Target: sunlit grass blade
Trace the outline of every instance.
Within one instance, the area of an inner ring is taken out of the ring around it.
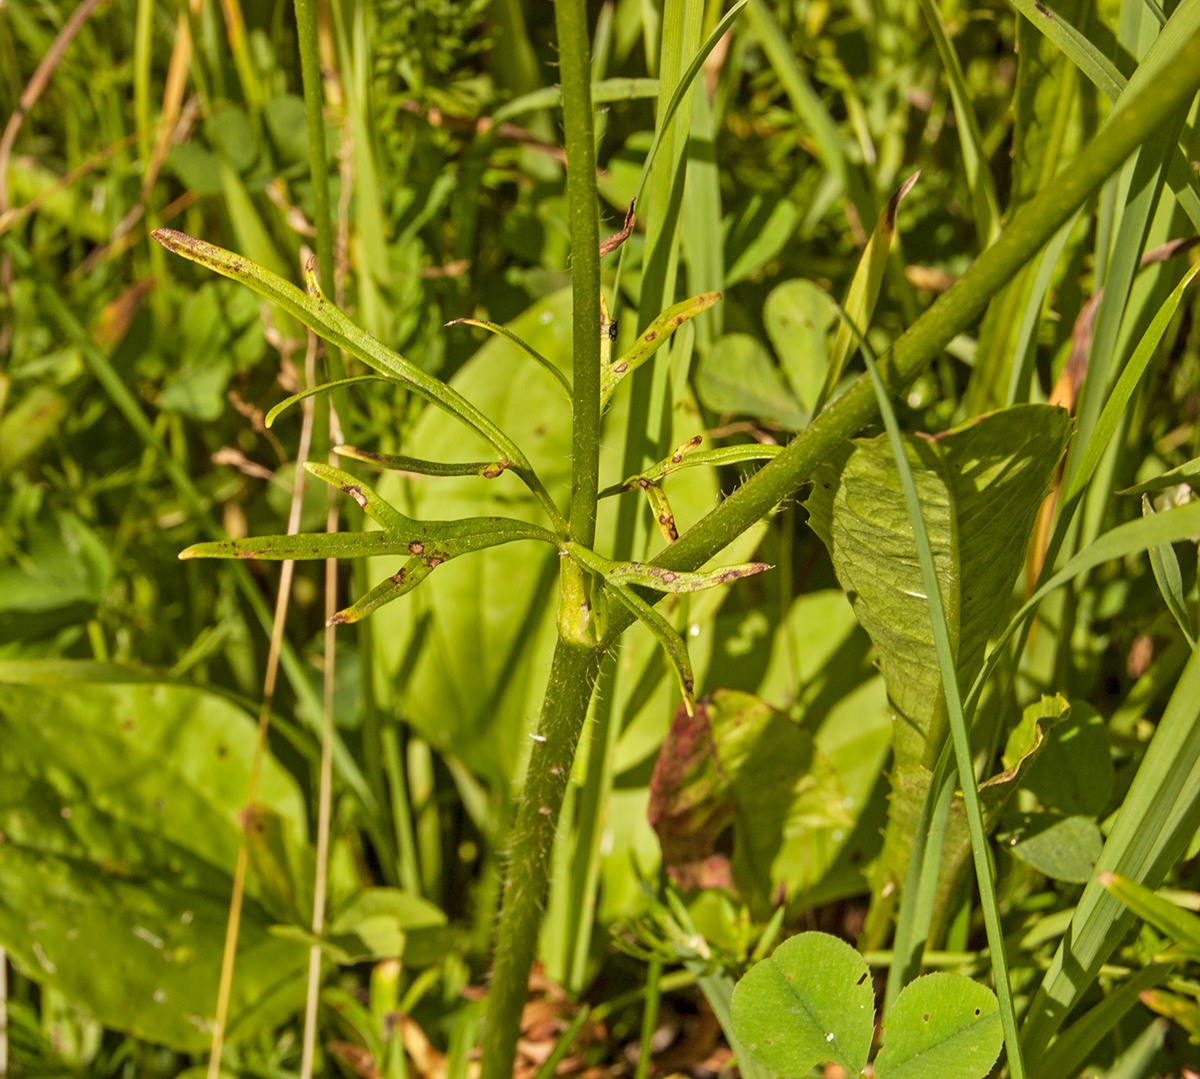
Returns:
[[[789,44],[766,3],[761,0],[752,0],[748,15],[748,20],[794,109],[806,126],[818,159],[825,168],[836,176],[864,226],[876,215],[876,204],[858,168],[849,162],[844,151],[842,138],[836,124],[825,105],[801,70]]]
[[[1133,496],[1152,493],[1182,484],[1200,484],[1200,458],[1196,458],[1153,478],[1117,492],[1121,495],[1129,495]]]
[[[688,64],[683,70],[666,103],[656,118],[655,133],[643,165],[633,199],[634,205],[639,205],[664,137],[671,130],[672,122],[680,105],[688,94],[696,77],[700,72],[706,59],[724,35],[733,25],[742,10],[750,0],[736,0],[703,42]],[[627,248],[622,248],[616,274],[614,297],[619,296],[620,285]]]
[[[630,350],[617,360],[605,366],[601,373],[601,402],[602,408],[608,402],[616,388],[624,378],[640,367],[658,351],[681,325],[713,306],[722,298],[720,292],[709,292],[675,304],[653,320]]]
[[[855,330],[865,335],[875,310],[887,265],[891,245],[896,229],[896,217],[900,203],[919,178],[919,172],[909,177],[892,196],[876,224],[852,278],[843,308],[853,321],[844,320],[840,323],[829,357],[825,381],[814,409],[814,416],[828,402],[841,379],[855,342]]]
[[[1097,881],[1137,916],[1168,937],[1193,960],[1200,960],[1200,918],[1142,885],[1114,873],[1102,873],[1097,875]]]
[[[512,331],[502,325],[485,320],[463,317],[446,323],[447,327],[462,324],[481,328],[509,340],[550,373],[564,390],[569,401],[572,394],[572,387],[569,379],[554,363],[535,350]]]
[[[313,396],[332,392],[348,385],[367,382],[389,382],[400,384],[395,378],[378,375],[350,377],[308,388],[279,402],[267,412],[264,421],[265,427],[270,428],[278,417],[293,406]]]
[[[1022,606],[999,635],[967,697],[967,708],[970,712],[978,702],[982,690],[1003,652],[1003,647],[1049,594],[1086,572],[1099,566],[1164,543],[1178,542],[1200,534],[1200,501],[1178,508],[1128,522],[1111,529],[1064,564],[1062,568],[1039,587]]]
[[[173,230],[159,229],[152,234],[165,248],[242,284],[281,307],[326,340],[382,374],[401,381],[430,402],[464,422],[513,463],[513,468],[534,493],[557,528],[565,529],[565,521],[521,450],[495,425],[458,392],[404,359],[353,323],[321,294],[312,265],[306,272],[307,294],[281,277],[232,252]]]
[[[388,470],[441,477],[464,476],[478,476],[489,479],[497,478],[510,464],[505,461],[488,461],[453,463],[439,462],[405,456],[379,453],[342,445],[333,447],[334,452],[341,456]]]
[[[999,232],[999,212],[994,180],[984,147],[977,118],[967,87],[962,67],[948,33],[936,0],[918,0],[947,75],[963,160],[966,183],[970,194],[979,247],[986,247]]]
[[[613,596],[643,623],[663,648],[671,662],[678,679],[685,708],[689,716],[695,713],[694,676],[686,644],[682,637],[666,618],[632,591],[610,581],[608,587]]]
[[[1002,1024],[1010,1074],[1016,1079],[1024,1079],[1025,1071],[1020,1046],[990,852],[985,831],[951,640],[935,563],[916,486],[899,426],[886,388],[867,341],[855,330],[848,313],[839,308],[839,314],[858,339],[892,448],[908,508],[924,584],[943,689],[971,839],[971,843]]]
[[[1112,872],[1152,889],[1160,885],[1166,874],[1184,852],[1200,821],[1200,652],[1193,652],[1178,682],[1112,826],[1096,866],[1096,875],[1085,887],[1068,930],[1027,1012],[1022,1039],[1032,1066],[1035,1070],[1058,1026],[1095,979],[1100,968],[1131,927],[1134,917],[1099,881],[1099,875]],[[1180,515],[1190,506],[1135,523],[1150,523]]]
[[[661,115],[656,118],[656,131],[645,161],[634,196],[634,203],[639,202],[663,136],[670,127],[675,114],[708,56],[736,20],[741,11],[750,0],[736,0],[707,37],[682,73]]]
[[[1128,82],[1108,57],[1083,34],[1058,12],[1052,12],[1035,0],[1011,0],[1013,6],[1062,51],[1097,88],[1112,102],[1117,102],[1125,92],[1127,85],[1138,82],[1139,74],[1150,75],[1150,71],[1137,73]],[[1195,227],[1200,228],[1200,181],[1181,148],[1176,147],[1170,156],[1166,180]],[[1177,24],[1173,32],[1188,29]],[[1170,47],[1171,41],[1163,41],[1163,46]],[[1189,5],[1180,5],[1177,14]]]
[[[1110,101],[1117,100],[1127,81],[1114,63],[1079,30],[1060,14],[1038,6],[1036,0],[1010,0],[1015,9],[1059,48]]]
[[[1148,552],[1154,577],[1167,607],[1191,648],[1195,648],[1196,642],[1186,604],[1180,567],[1173,548],[1170,544],[1160,544],[1149,548]],[[1147,495],[1142,494],[1143,516],[1151,516],[1155,512]]]
[[[1049,290],[1055,270],[1078,219],[1076,214],[1052,239],[1040,257],[1025,304],[1012,353],[1013,360],[1006,403],[1009,407],[1029,400],[1030,384],[1036,356],[1035,335],[1042,317],[1044,300]]]
[[[1170,964],[1153,963],[1145,967],[1106,994],[1102,1000],[1082,1015],[1058,1036],[1038,1067],[1038,1079],[1070,1079],[1078,1075],[1090,1052],[1115,1028],[1122,1018],[1138,1004],[1142,993],[1161,984],[1171,972]]]
[[[1092,478],[1123,414],[1167,329],[1187,288],[1200,272],[1200,262],[1188,271],[1159,308],[1110,394],[1073,472],[1066,475],[1067,491],[1063,507],[1070,507],[1082,493]]]

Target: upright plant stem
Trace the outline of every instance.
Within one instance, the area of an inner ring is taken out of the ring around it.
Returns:
[[[512,832],[509,865],[503,888],[491,986],[485,1016],[481,1079],[510,1079],[548,881],[552,850],[563,800],[601,660],[591,602],[580,570],[565,561],[560,579],[560,630],[538,729]],[[600,425],[600,307],[599,236],[586,0],[555,0],[563,104],[573,295],[572,485],[569,528],[574,541],[590,548],[595,536]]]
[[[597,498],[600,414],[600,287],[599,232],[595,168],[595,149],[590,77],[590,57],[585,0],[557,0],[555,7],[562,86],[564,129],[568,164],[566,184],[572,264],[573,340],[572,402],[573,412],[570,529],[573,540],[590,548],[594,540]]]
[[[514,1056],[547,886],[551,854],[561,806],[573,763],[576,746],[587,712],[601,657],[599,650],[560,640],[556,646],[540,721],[511,838],[508,870],[503,887],[499,928],[485,1017],[481,1079],[511,1079]]]

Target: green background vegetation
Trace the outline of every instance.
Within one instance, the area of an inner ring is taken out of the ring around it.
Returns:
[[[1200,908],[1200,661],[1196,657],[1200,341],[1193,241],[1200,226],[1200,0],[1056,0],[1056,4],[889,0],[750,0],[729,18],[717,0],[291,0],[205,2],[7,0],[0,21],[0,634],[0,928],[7,1015],[0,1074],[65,1076],[352,1075],[449,1079],[501,1076],[699,1074],[820,1075],[826,1060],[900,1076],[937,1036],[920,1074],[975,1079],[997,1064],[1013,1076],[1157,1075],[1200,1062],[1200,933],[1183,908]],[[806,948],[830,963],[803,1008],[864,998],[836,1054],[803,1028],[774,1056],[755,1041],[791,1005],[762,987]],[[501,517],[535,523],[548,544],[464,545],[462,525],[428,526],[453,563],[415,548],[406,523]],[[333,325],[316,300],[271,305],[271,274],[303,287],[308,271],[355,324],[327,351],[305,329]],[[267,419],[272,406],[307,386],[389,365],[389,349],[418,369],[407,381],[352,382]],[[406,564],[420,586],[350,626],[325,623]],[[446,382],[525,454],[524,461],[469,432]],[[217,1004],[231,895],[245,880],[236,968]],[[150,232],[173,228],[253,260],[217,273],[223,257]],[[208,562],[178,553],[231,539],[261,558]],[[636,194],[632,234],[598,262],[595,242],[620,231]],[[280,582],[281,536],[301,558]],[[739,564],[748,579],[683,574]],[[260,770],[254,719],[270,720]]]

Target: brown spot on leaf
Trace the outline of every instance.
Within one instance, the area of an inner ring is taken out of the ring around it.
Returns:
[[[417,542],[409,543],[409,552],[414,556],[420,556],[424,554],[425,547],[423,543]]]

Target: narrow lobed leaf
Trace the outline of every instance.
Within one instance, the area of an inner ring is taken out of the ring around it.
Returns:
[[[266,415],[264,422],[269,429],[281,414],[300,402],[313,396],[333,391],[347,385],[368,382],[389,382],[398,383],[399,380],[386,376],[370,375],[350,377],[308,388],[283,400],[271,408]]]
[[[650,324],[630,350],[616,361],[603,369],[601,375],[601,402],[602,408],[608,402],[621,380],[648,361],[679,326],[715,305],[722,297],[720,292],[708,292],[679,303],[667,309]]]
[[[503,473],[512,462],[504,461],[448,463],[432,461],[400,455],[392,455],[363,450],[352,446],[340,445],[332,448],[338,455],[388,470],[441,477],[478,476],[488,479],[494,479]]]

